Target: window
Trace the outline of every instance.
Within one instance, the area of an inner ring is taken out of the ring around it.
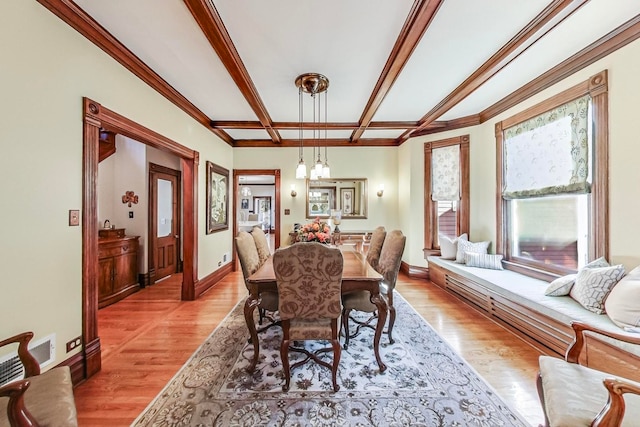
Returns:
[[[462,136],[433,142],[425,143],[425,250],[427,255],[438,253],[440,233],[452,238],[469,231],[469,135]]]
[[[497,253],[503,254],[507,267],[529,275],[546,279],[577,270],[594,258],[606,255],[606,239],[608,224],[606,209],[607,197],[607,76],[606,71],[548,100],[496,125],[498,164],[498,230]]]

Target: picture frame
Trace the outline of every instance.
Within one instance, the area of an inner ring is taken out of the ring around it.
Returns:
[[[354,205],[355,187],[350,187],[346,188],[340,188],[340,194],[341,208],[343,215],[349,215],[353,214],[354,210]]]
[[[229,182],[229,171],[224,168],[209,161],[206,161],[206,183],[207,187],[206,198],[206,234],[210,234],[216,232],[229,229],[228,218]]]
[[[249,200],[247,199],[242,199],[241,202],[241,209],[244,210],[250,209],[249,208]]]

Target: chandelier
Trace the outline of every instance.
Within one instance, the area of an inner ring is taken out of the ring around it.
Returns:
[[[295,83],[299,90],[299,161],[296,171],[296,179],[305,179],[307,175],[307,171],[303,156],[303,146],[304,114],[303,92],[311,95],[313,106],[313,118],[312,122],[313,138],[313,156],[316,160],[315,165],[311,168],[310,179],[325,178],[330,178],[330,168],[328,164],[327,149],[327,98],[329,83],[328,78],[322,74],[314,73],[305,73],[296,78]],[[325,142],[324,149],[325,158],[323,163],[321,159],[321,154],[320,139],[322,122],[321,119],[321,103],[319,94],[324,93],[324,138]]]

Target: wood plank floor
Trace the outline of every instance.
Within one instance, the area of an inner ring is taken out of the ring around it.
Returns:
[[[120,302],[99,311],[99,332],[102,348],[102,370],[74,390],[80,426],[128,426],[161,390],[215,327],[220,323],[235,304],[246,296],[242,275],[239,271],[229,275],[196,301],[179,302],[181,275],[175,276],[142,290]],[[498,393],[511,407],[519,412],[534,426],[544,420],[535,385],[539,352],[520,338],[484,317],[443,290],[427,281],[411,279],[401,273],[396,288],[432,326]]]

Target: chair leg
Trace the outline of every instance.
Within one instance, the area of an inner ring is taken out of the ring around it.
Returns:
[[[348,348],[350,336],[349,331],[349,321],[350,309],[343,309],[342,316],[342,321],[344,329],[345,337],[345,341],[343,347],[346,351]]]
[[[333,355],[332,376],[333,388],[334,392],[339,391],[340,387],[337,383],[337,373],[340,361],[341,355],[341,348],[339,340],[337,339],[331,341],[333,349]]]
[[[283,392],[287,392],[290,387],[290,370],[288,350],[289,350],[289,339],[283,339],[281,345],[280,351],[281,355],[281,359],[285,378],[285,383],[282,387]]]
[[[388,336],[390,344],[391,344],[395,343],[392,337],[392,332],[396,317],[396,312],[395,308],[393,304],[393,289],[389,289],[388,298],[389,321],[388,332]]]

